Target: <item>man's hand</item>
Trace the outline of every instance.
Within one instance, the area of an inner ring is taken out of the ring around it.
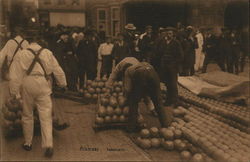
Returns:
[[[61,87],[57,90],[59,90],[59,92],[64,93],[69,89],[66,87]]]

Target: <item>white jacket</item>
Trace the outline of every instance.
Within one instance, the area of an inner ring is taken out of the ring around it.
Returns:
[[[19,89],[23,82],[23,79],[28,76],[27,75],[26,73],[32,62],[34,58],[34,56],[29,50],[25,49],[17,53],[15,57],[11,67],[10,68],[10,93],[14,95],[20,94],[19,93]],[[67,85],[66,81],[65,74],[62,69],[59,65],[56,59],[50,50],[44,48],[42,52],[39,56],[40,59],[46,71],[47,75],[49,75],[53,73],[59,86],[63,87]],[[42,79],[46,78],[44,76],[43,78],[44,72],[42,68],[39,63],[36,63],[31,73],[30,72],[30,76],[34,75],[35,76],[41,76],[41,80]],[[36,52],[42,47],[36,43],[32,43],[27,47],[30,48]]]
[[[0,67],[1,69],[4,60],[7,55],[8,58],[8,66],[9,64],[12,59],[14,53],[17,47],[17,43],[12,39],[11,39],[8,41],[7,42],[3,48],[0,52]],[[26,49],[29,45],[28,41],[26,40],[25,39],[21,45],[23,49]],[[21,36],[16,36],[14,39],[18,42],[20,43],[23,39]],[[19,51],[17,53],[21,50],[19,48]]]

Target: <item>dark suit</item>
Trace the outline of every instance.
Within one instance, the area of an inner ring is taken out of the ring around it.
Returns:
[[[203,46],[203,51],[205,54],[205,58],[203,67],[202,72],[205,73],[207,69],[207,65],[212,61],[210,60],[214,60],[216,59],[217,51],[216,47],[218,42],[217,41],[215,36],[213,35],[210,36],[205,38]]]
[[[159,48],[159,50],[161,61],[161,76],[162,80],[166,85],[168,90],[167,92],[168,100],[168,104],[177,104],[178,100],[177,77],[178,71],[178,70],[181,59],[183,55],[183,51],[181,46],[179,42],[177,40],[173,39],[168,44],[166,40],[162,42]]]
[[[230,36],[230,42],[232,51],[232,55],[229,59],[230,64],[229,68],[229,72],[232,73],[238,74],[239,72],[239,63],[241,48],[241,41],[239,36],[237,35],[235,35],[235,37]]]
[[[152,59],[154,54],[154,39],[152,35],[151,36],[149,35],[144,35],[142,39],[139,44],[140,49],[142,53],[142,56],[145,61],[149,63],[152,63]]]
[[[112,56],[114,57],[116,64],[117,64],[126,57],[130,57],[131,55],[131,51],[128,45],[124,40],[122,44],[116,43],[114,45],[112,52]]]
[[[199,47],[198,46],[197,39],[196,38],[190,39],[192,38],[188,38],[184,40],[183,51],[184,51],[183,64],[183,73],[185,76],[194,75],[194,71],[195,57],[195,49]]]
[[[64,42],[61,40],[60,40],[57,42],[55,55],[60,65],[65,73],[69,90],[76,91],[77,89],[77,85],[76,87],[77,81],[77,76],[78,72],[77,59],[71,42]]]
[[[230,68],[230,64],[229,60],[232,56],[232,45],[231,47],[229,36],[227,34],[223,34],[220,36],[219,43],[219,54],[218,59],[220,66],[223,71],[226,71],[226,64],[227,66],[227,70],[229,73]]]
[[[96,78],[97,68],[97,45],[94,41],[90,40],[81,40],[79,44],[77,50],[77,54],[79,61],[79,74],[80,84],[80,88],[83,88],[84,84],[85,72],[88,80],[93,80]]]

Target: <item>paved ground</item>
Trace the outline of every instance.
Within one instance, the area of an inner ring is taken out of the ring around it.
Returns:
[[[71,101],[63,99],[55,99],[54,104],[58,109],[59,113],[59,117],[69,121],[71,125],[68,129],[59,132],[57,131],[54,132],[54,144],[55,154],[51,160],[85,161],[161,161],[180,161],[179,156],[177,152],[168,152],[161,149],[142,150],[139,148],[130,140],[129,135],[121,130],[109,130],[97,132],[97,133],[93,131],[92,126],[94,122],[95,112],[95,105],[84,105]],[[0,138],[0,142],[1,147],[0,160],[9,161],[47,160],[43,155],[43,151],[41,148],[41,138],[39,135],[34,137],[33,146],[33,150],[29,152],[21,150],[21,144],[23,141],[22,137],[11,139]],[[147,122],[148,126],[158,126],[159,122],[148,114],[144,108],[142,108],[142,112]],[[218,66],[213,64],[208,66],[208,71],[218,70]],[[108,151],[109,148],[116,149],[120,149],[120,151]],[[249,77],[249,73],[245,72],[240,75]],[[89,148],[95,149],[95,151],[85,151]],[[250,71],[248,65],[246,71]]]

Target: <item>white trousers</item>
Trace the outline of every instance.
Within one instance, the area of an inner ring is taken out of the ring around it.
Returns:
[[[9,87],[9,82],[7,81],[0,81],[0,113],[3,111],[1,111],[6,101],[10,96]]]
[[[42,147],[44,148],[49,147],[53,147],[52,125],[52,103],[50,93],[51,95],[51,90],[49,86],[49,84],[44,77],[40,76],[29,76],[24,79],[22,87],[21,95],[23,100],[23,112],[22,117],[23,131],[25,140],[25,144],[32,144],[33,134],[34,129],[34,125],[33,110],[35,105],[37,108],[38,113],[41,127],[42,143]]]
[[[196,71],[200,70],[203,66],[204,61],[205,57],[204,53],[202,52],[202,48],[199,48],[195,50],[195,63],[194,67],[195,71]]]

